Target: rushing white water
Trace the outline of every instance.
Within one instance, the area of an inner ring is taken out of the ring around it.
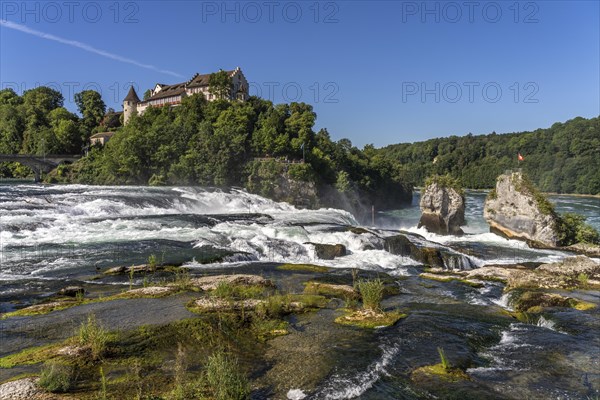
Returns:
[[[332,267],[380,270],[397,275],[409,275],[410,267],[420,263],[408,257],[392,254],[384,250],[385,236],[396,235],[397,231],[372,230],[361,234],[350,231],[346,227],[360,225],[349,212],[335,209],[302,210],[286,203],[280,203],[240,190],[221,191],[187,187],[165,188],[141,187],[103,187],[79,185],[62,186],[22,185],[0,185],[0,280],[20,279],[24,276],[46,277],[58,271],[118,263],[110,249],[122,255],[139,254],[137,261],[126,259],[127,262],[137,262],[153,253],[173,253],[175,246],[200,250],[213,249],[228,252],[221,265],[235,265],[240,262],[273,262],[314,263]],[[436,247],[443,251],[446,268],[468,269],[488,264],[504,264],[527,261],[555,261],[567,255],[561,252],[530,249],[522,242],[510,241],[482,230],[480,218],[473,215],[481,211],[481,198],[468,196],[467,219],[470,234],[459,237],[434,235],[412,225],[406,228],[424,238],[413,236],[410,240],[421,246]],[[333,260],[319,260],[312,243],[345,245],[348,255]],[[461,254],[462,248],[475,249]],[[404,222],[392,223],[398,229]],[[170,243],[164,250],[165,240]]]
[[[532,345],[528,340],[528,332],[531,328],[524,324],[518,323],[512,323],[508,329],[503,331],[499,343],[493,346],[480,355],[492,361],[489,367],[470,368],[466,371],[470,374],[483,375],[493,372],[505,370],[511,370],[515,371],[527,369],[527,366],[519,362],[519,358],[512,355],[515,352],[528,352],[535,351],[539,346]]]
[[[289,390],[286,396],[288,400],[302,400],[306,398],[307,397],[305,393],[302,390],[298,389],[291,389],[293,390]]]
[[[353,399],[359,397],[369,389],[384,375],[388,375],[387,368],[400,351],[400,345],[381,345],[382,356],[377,360],[368,366],[367,369],[351,376],[338,375],[334,375],[320,392],[315,397],[330,400]]]
[[[499,299],[495,299],[491,301],[501,307],[506,309],[510,311],[514,311],[510,304],[510,294],[508,293],[504,293]]]
[[[544,316],[540,316],[536,324],[537,326],[552,330],[557,331],[555,322],[549,319],[546,319]]]

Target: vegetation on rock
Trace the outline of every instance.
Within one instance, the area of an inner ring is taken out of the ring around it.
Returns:
[[[75,373],[74,366],[69,364],[52,361],[45,364],[40,373],[39,386],[50,392],[56,393],[67,392],[72,388],[75,378]]]
[[[443,188],[450,188],[455,190],[459,195],[464,196],[464,189],[461,184],[459,180],[453,177],[449,173],[444,175],[433,175],[426,178],[424,184],[424,188],[433,184],[437,184],[439,186]]]
[[[429,376],[436,376],[445,381],[456,382],[454,381],[467,380],[471,378],[462,370],[458,368],[452,367],[446,356],[444,349],[438,346],[437,350],[440,358],[440,363],[421,367],[412,372],[412,380],[418,380],[420,375]]]
[[[277,267],[278,270],[289,271],[310,272],[319,273],[323,273],[327,272],[331,268],[310,264],[284,264]]]
[[[384,290],[384,284],[382,280],[378,279],[374,279],[372,280],[361,280],[357,282],[357,287],[362,299],[364,309],[375,311],[381,311],[381,302],[383,298]]]

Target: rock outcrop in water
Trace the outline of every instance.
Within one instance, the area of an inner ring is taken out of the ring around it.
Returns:
[[[484,217],[490,226],[490,231],[511,239],[525,240],[537,246],[556,247],[560,245],[560,240],[558,232],[558,218],[549,202],[538,192],[530,181],[520,172],[511,172],[513,173],[500,175],[497,179],[496,188],[488,195],[484,204]]]
[[[585,256],[568,257],[560,262],[543,264],[533,269],[520,265],[504,266],[487,266],[470,271],[464,274],[468,278],[479,278],[485,280],[500,280],[507,283],[507,289],[569,289],[576,288],[591,289],[600,288],[600,264]]]
[[[341,244],[334,244],[336,245],[328,244],[314,243],[306,242],[314,247],[317,258],[325,260],[332,260],[338,257],[346,256],[347,250],[345,246]]]
[[[445,249],[434,247],[421,246],[414,243],[405,235],[399,234],[400,235],[389,236],[384,238],[384,249],[393,254],[409,257],[430,267],[436,268],[458,270],[464,270],[471,269],[473,265],[468,257],[461,254],[448,251]]]
[[[446,185],[439,181],[434,181],[426,187],[421,196],[420,207],[422,214],[419,223],[419,227],[423,226],[430,232],[439,234],[462,235],[463,232],[460,226],[465,224],[465,202],[464,197],[457,188]]]

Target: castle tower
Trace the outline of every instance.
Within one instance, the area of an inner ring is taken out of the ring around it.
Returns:
[[[123,117],[124,117],[123,121],[124,125],[126,125],[131,116],[135,112],[137,112],[137,105],[140,101],[140,100],[133,86],[131,86],[129,91],[127,95],[123,101]]]

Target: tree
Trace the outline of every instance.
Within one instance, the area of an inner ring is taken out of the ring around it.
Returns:
[[[144,93],[143,95],[143,99],[144,101],[149,99],[150,98],[152,94],[152,90],[151,89],[147,89]]]
[[[11,88],[5,88],[7,89],[0,90],[0,105],[11,105],[15,106],[21,104],[22,104],[23,101],[21,97]]]
[[[121,120],[120,122],[121,113],[117,113],[113,108],[109,108],[106,113],[101,123],[102,130],[113,131],[122,125]]]
[[[61,93],[51,88],[42,86],[37,88],[25,91],[23,94],[23,104],[20,106],[23,114],[25,123],[24,130],[22,135],[23,139],[21,153],[27,153],[36,154],[45,152],[53,146],[54,139],[51,130],[48,116],[51,111],[55,109],[63,106],[64,99]]]
[[[74,99],[79,111],[82,116],[82,124],[85,131],[85,135],[84,139],[87,140],[90,134],[95,127],[99,126],[103,119],[105,114],[106,107],[99,93],[93,90],[85,90],[74,95]]]
[[[79,121],[76,115],[71,113],[63,107],[55,109],[49,113],[48,117],[54,136],[51,141],[56,144],[56,148],[53,149],[52,153],[69,154],[77,154],[81,152],[82,141]]]
[[[24,125],[23,117],[18,107],[8,102],[4,104],[0,104],[0,153],[9,154],[13,154],[17,153],[21,150],[23,137]]]
[[[351,184],[348,173],[342,170],[338,172],[335,186],[338,191],[342,193],[348,192],[351,188]]]
[[[230,97],[233,84],[232,83],[232,79],[226,71],[220,70],[219,72],[210,74],[209,79],[209,93],[213,95],[218,99],[227,99]]]

